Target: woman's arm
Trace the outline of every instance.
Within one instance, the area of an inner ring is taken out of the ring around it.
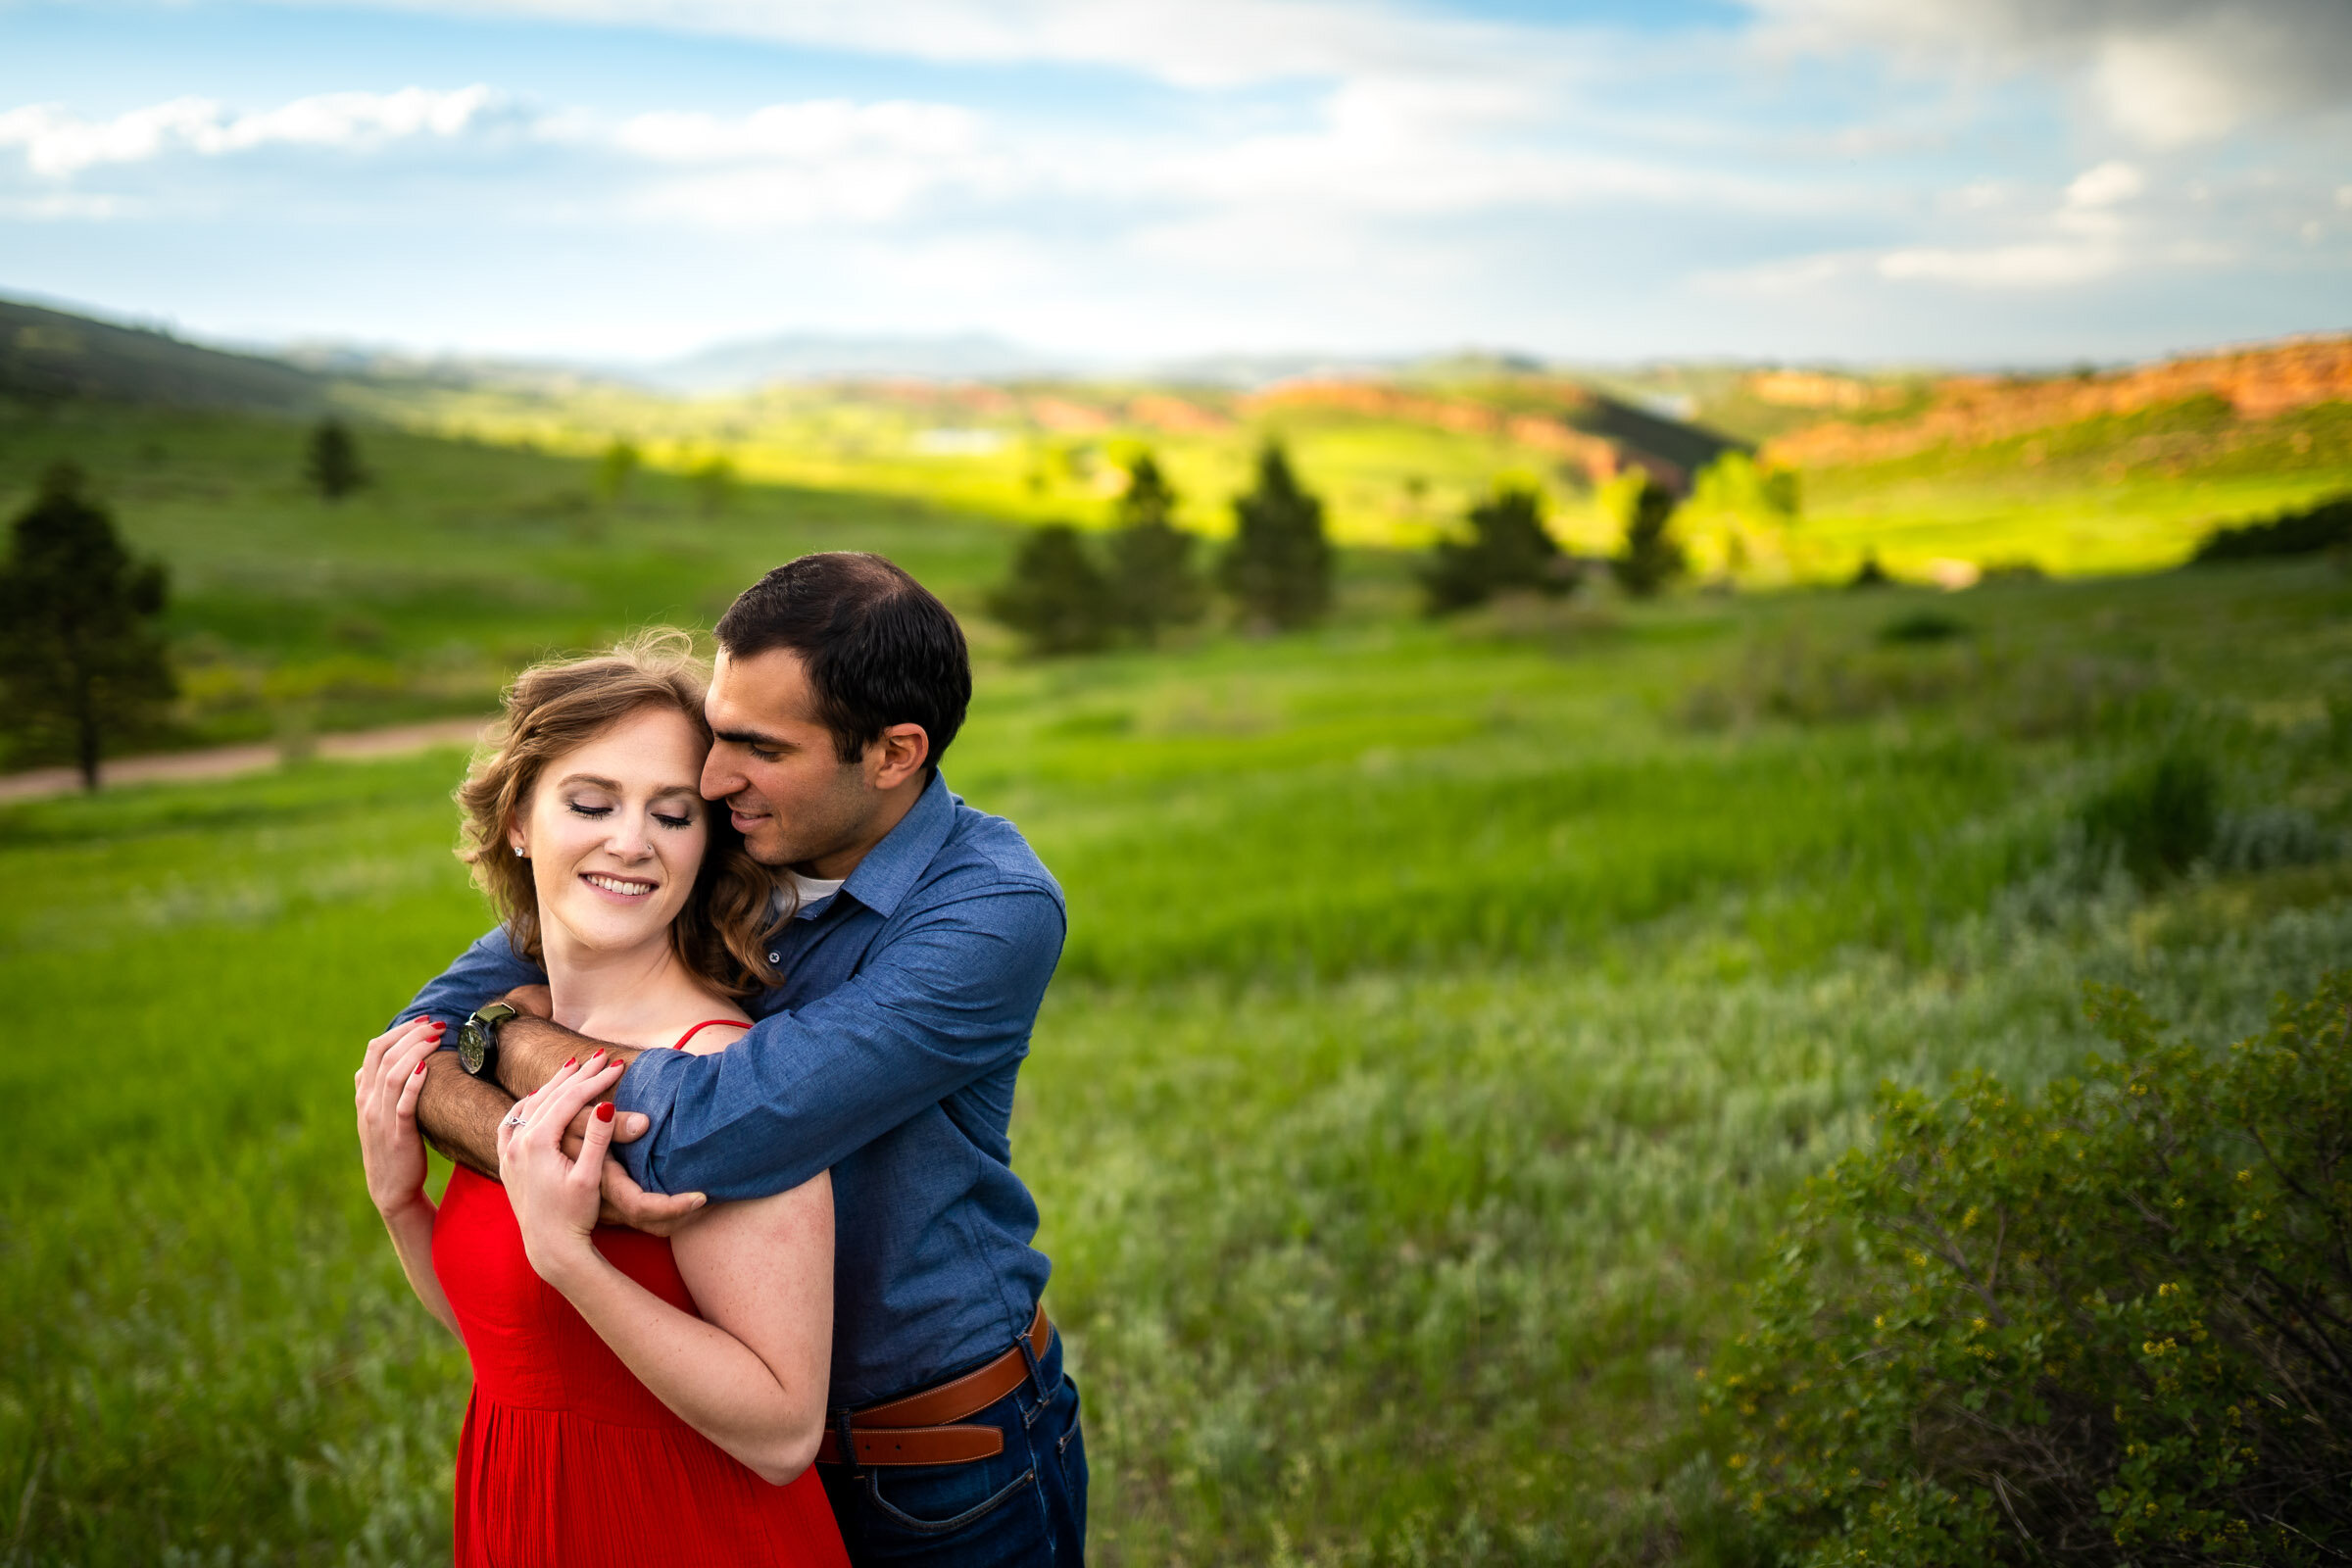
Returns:
[[[575,1112],[616,1082],[619,1068],[594,1056],[582,1068],[567,1068],[522,1104],[525,1124],[502,1132],[501,1168],[534,1269],[567,1298],[638,1378],[679,1417],[772,1485],[788,1483],[812,1461],[821,1435],[830,1357],[833,1221],[829,1176],[823,1173],[785,1194],[712,1209],[676,1235],[673,1245],[681,1273],[706,1318],[684,1313],[636,1284],[596,1250],[589,1238],[597,1215],[599,1170],[611,1139],[610,1102],[602,1105],[576,1161],[562,1152],[563,1130]]]
[[[370,1197],[386,1226],[408,1281],[420,1301],[455,1336],[461,1331],[431,1262],[431,1242],[436,1211],[423,1190],[426,1166],[423,1145],[416,1123],[416,1107],[424,1080],[426,1059],[438,1049],[442,1027],[430,1018],[416,1019],[370,1041],[355,1078],[355,1101],[362,1152]]]

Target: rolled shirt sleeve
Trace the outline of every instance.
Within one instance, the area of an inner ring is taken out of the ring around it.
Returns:
[[[466,948],[442,974],[426,984],[394,1019],[395,1026],[420,1016],[431,1016],[453,1027],[485,1004],[520,986],[546,984],[546,974],[541,966],[515,953],[504,925],[491,930]]]

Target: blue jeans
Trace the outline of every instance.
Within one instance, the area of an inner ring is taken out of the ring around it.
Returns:
[[[853,1564],[860,1568],[918,1564],[925,1568],[1010,1568],[1015,1565],[1082,1566],[1088,1479],[1077,1385],[1061,1373],[1061,1344],[1058,1331],[1023,1385],[964,1422],[996,1426],[1004,1433],[1004,1447],[991,1458],[945,1466],[817,1465]]]

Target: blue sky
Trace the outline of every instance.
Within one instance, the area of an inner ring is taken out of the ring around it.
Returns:
[[[787,330],[864,335],[990,331],[1054,354],[1112,362],[1231,352],[1407,353],[1478,344],[1592,361],[1670,356],[2023,365],[2124,359],[2293,331],[2352,328],[2352,7],[2341,0],[1503,0],[1449,6],[1297,0],[475,0],[466,4],[0,3],[0,293],[58,300],[242,341],[336,340],[417,350],[627,360]]]

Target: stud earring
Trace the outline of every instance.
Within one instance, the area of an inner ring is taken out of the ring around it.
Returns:
[[[519,845],[513,846],[513,853],[516,858],[526,858],[523,848]]]

